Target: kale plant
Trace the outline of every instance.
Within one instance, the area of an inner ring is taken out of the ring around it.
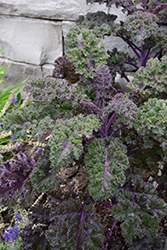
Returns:
[[[156,57],[161,58],[166,52],[167,34],[166,30],[162,29],[161,28],[167,18],[167,3],[162,0],[157,1],[153,0],[145,1],[139,1],[105,0],[99,0],[97,1],[89,0],[86,2],[92,2],[106,3],[109,8],[112,4],[116,4],[116,7],[121,7],[124,9],[122,11],[128,14],[127,18],[123,23],[121,20],[120,24],[114,24],[114,18],[111,18],[109,13],[108,15],[104,13],[99,15],[99,19],[97,24],[95,17],[96,13],[88,13],[85,17],[81,16],[78,21],[79,27],[87,27],[87,29],[94,30],[99,29],[99,24],[101,24],[101,19],[103,22],[103,26],[109,27],[110,32],[103,33],[109,36],[111,34],[121,38],[125,42],[126,42],[133,52],[133,57],[124,52],[115,53],[115,48],[111,51],[106,52],[109,54],[108,65],[111,71],[117,68],[117,72],[129,82],[130,81],[125,73],[126,69],[125,65],[131,65],[135,72],[141,66],[145,67],[148,60],[151,57],[155,58]],[[137,8],[137,4],[141,3],[141,8]],[[165,13],[161,14],[162,9]],[[97,36],[99,36],[99,32],[97,32]]]
[[[142,10],[135,10],[135,6],[130,1],[126,1],[125,9],[129,9],[129,15],[126,22],[115,28],[116,32],[122,36],[135,51],[140,51],[138,58],[140,62],[133,81],[129,83],[130,92],[123,94],[115,80],[116,72],[121,72],[124,78],[124,66],[126,62],[133,63],[126,53],[122,54],[115,50],[112,58],[105,52],[105,48],[101,40],[105,34],[110,35],[114,29],[113,21],[115,17],[100,13],[93,15],[93,24],[91,24],[91,15],[78,19],[77,26],[72,28],[67,36],[66,43],[66,55],[55,60],[55,68],[52,76],[44,78],[35,79],[27,83],[26,89],[34,98],[33,102],[27,107],[20,107],[5,115],[2,119],[2,125],[7,133],[11,131],[14,136],[21,137],[36,147],[31,150],[27,147],[23,147],[13,159],[0,164],[0,202],[1,210],[18,207],[27,213],[27,223],[20,230],[23,249],[28,250],[47,249],[51,250],[58,249],[103,249],[108,250],[112,248],[120,249],[114,240],[114,229],[119,225],[122,237],[131,250],[163,250],[167,249],[167,240],[160,226],[162,220],[167,212],[167,204],[159,195],[154,184],[155,180],[158,184],[166,184],[165,169],[159,176],[160,163],[166,167],[167,151],[167,112],[166,89],[167,56],[165,54],[161,59],[155,58],[147,59],[152,47],[161,47],[156,56],[165,50],[164,43],[167,35],[158,31],[158,17],[151,11],[158,7],[153,5],[153,1],[142,1]],[[108,208],[113,217],[114,222],[109,226],[110,231],[104,227],[104,222],[97,217],[96,204],[101,204]],[[123,3],[123,1],[102,1],[109,3]],[[84,175],[84,180],[80,180],[81,170]],[[4,221],[8,215],[3,214]],[[132,32],[128,33],[131,26]],[[166,9],[161,6],[159,9]]]

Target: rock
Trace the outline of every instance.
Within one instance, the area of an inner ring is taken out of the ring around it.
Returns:
[[[41,68],[40,66],[36,66],[28,64],[21,63],[15,62],[2,58],[0,58],[0,68],[4,65],[7,67],[10,63],[10,66],[4,78],[3,89],[4,87],[4,89],[10,85],[10,87],[12,87],[28,78],[28,80],[30,80],[36,77],[42,77]],[[22,97],[25,98],[27,94],[24,90],[20,93],[22,93]],[[21,87],[21,88],[25,86],[27,84],[25,83],[19,87]]]
[[[11,0],[5,1],[7,0],[1,0],[0,5],[0,14],[3,15],[19,16],[33,18],[45,19],[54,20],[75,21],[76,19],[80,15],[84,15],[88,12],[95,12],[99,10],[103,11],[108,12],[108,9],[105,4],[103,4],[99,5],[98,3],[90,4],[86,5],[86,0],[70,0],[66,1],[54,0],[20,0]],[[122,13],[116,8],[112,6],[110,9],[110,12],[113,7],[113,10],[114,14],[120,13],[121,17],[123,13]]]
[[[62,29],[63,37],[65,38],[67,35],[70,29],[71,28],[75,26],[76,26],[75,22],[69,21],[62,21]]]
[[[42,67],[42,76],[44,77],[48,76],[52,76],[54,68],[54,65],[52,64],[44,64]]]
[[[80,0],[70,0],[66,1],[54,0],[23,0],[11,0],[5,1],[7,0],[1,0],[0,5],[0,14],[7,15],[21,16],[25,17],[55,20],[75,20],[79,14],[85,10],[86,8],[86,1]]]
[[[41,20],[32,19],[28,18],[14,17],[10,17],[0,16],[0,47],[4,46],[4,50],[0,56],[4,57],[11,60],[35,65],[42,65],[46,63],[53,63],[54,59],[62,55],[62,33],[61,22],[57,22]]]
[[[121,76],[118,72],[116,75],[115,82],[118,82],[120,86],[122,91],[124,92],[128,92],[130,90],[127,86],[128,83],[125,78],[121,78]],[[130,81],[132,81],[134,77],[131,75],[127,75],[127,72],[126,74],[127,76]]]

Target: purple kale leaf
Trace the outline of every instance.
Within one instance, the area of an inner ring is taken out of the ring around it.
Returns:
[[[60,167],[66,167],[71,164],[74,159],[78,161],[83,152],[83,146],[82,142],[84,136],[89,139],[92,138],[93,129],[96,130],[99,128],[100,123],[98,119],[95,115],[88,115],[84,117],[82,114],[78,114],[80,115],[74,117],[70,119],[66,119],[57,120],[56,124],[53,131],[53,134],[48,144],[51,150],[50,155],[51,164],[54,172],[54,169],[57,173],[59,171]]]
[[[146,67],[140,67],[136,73],[133,80],[127,85],[134,93],[136,97],[139,95],[143,100],[149,99],[147,98],[152,98],[156,97],[162,99],[166,99],[167,95],[167,56],[162,56],[161,61],[157,58],[153,59],[153,58],[149,59],[146,65]]]
[[[102,199],[106,199],[114,195],[117,189],[123,185],[124,185],[126,177],[125,176],[124,171],[129,167],[129,163],[128,158],[126,155],[126,146],[117,138],[113,138],[111,139],[95,139],[88,147],[88,152],[85,156],[85,161],[86,169],[89,174],[89,192],[91,196],[92,196],[94,200]]]
[[[54,68],[52,77],[57,78],[59,78],[64,79],[64,78],[72,83],[74,83],[78,81],[80,77],[78,73],[77,75],[75,72],[75,67],[69,60],[69,58],[68,60],[65,54],[64,56],[57,58],[54,62],[54,67],[56,68]]]
[[[35,79],[30,82],[28,82],[28,86],[25,87],[25,90],[31,93],[34,98],[35,98],[35,102],[46,108],[49,114],[48,109],[54,108],[55,113],[59,113],[63,110],[65,114],[65,111],[69,113],[70,110],[76,108],[79,100],[87,97],[84,93],[83,91],[77,84],[73,85],[68,81],[64,79],[51,77],[47,77],[49,78],[43,78]]]
[[[57,175],[57,173],[51,173],[51,169],[50,154],[50,149],[47,147],[45,150],[45,151],[41,157],[35,165],[30,175],[31,181],[32,184],[34,188],[40,192],[47,192],[52,190],[57,187],[57,186],[59,183],[59,179]]]
[[[50,249],[55,249],[59,250],[63,248],[68,250],[75,249],[77,250],[82,249],[89,249],[96,250],[103,243],[104,239],[103,231],[102,226],[99,221],[95,216],[96,211],[93,207],[93,203],[90,198],[85,199],[81,199],[77,196],[71,197],[64,201],[55,203],[54,199],[50,199],[49,203],[51,210],[50,215],[52,223],[47,230],[45,234],[47,239],[50,244],[52,248]]]
[[[113,78],[113,82],[115,79],[117,71],[121,76],[121,77],[126,79],[128,82],[130,81],[126,75],[125,73],[126,69],[126,64],[131,65],[133,67],[133,71],[134,69],[138,69],[137,60],[137,58],[133,56],[130,56],[129,53],[121,52],[123,51],[118,51],[117,48],[115,48],[111,51],[107,51],[110,57],[105,61],[107,61],[107,65],[109,68]]]
[[[151,138],[151,136],[155,139],[161,144],[167,140],[166,136],[167,132],[167,126],[166,128],[167,119],[167,115],[166,111],[167,107],[167,100],[164,100],[155,98],[151,98],[146,102],[139,108],[138,119],[134,122],[134,126],[137,132],[144,136],[146,139],[149,135]]]
[[[108,102],[108,106],[106,106],[103,110],[103,114],[105,117],[111,115],[112,113],[112,115],[106,126],[102,127],[102,130],[103,128],[105,134],[107,134],[112,123],[114,124],[114,128],[116,129],[116,125],[125,126],[127,126],[132,129],[134,121],[137,119],[138,115],[138,108],[136,104],[124,96],[123,94],[119,93],[113,97],[111,101]],[[112,135],[114,136],[115,134],[114,130]]]
[[[165,46],[167,38],[167,33],[163,30],[161,30],[157,23],[160,21],[158,17],[155,14],[138,11],[132,15],[128,16],[128,17],[124,23],[122,21],[121,25],[116,24],[115,27],[115,35],[123,39],[131,48],[138,58],[140,62],[140,66],[144,66],[145,67],[150,54],[152,50],[158,49],[158,51],[155,55],[154,57],[158,56],[161,53],[166,51],[166,46]]]
[[[97,114],[101,115],[101,109],[97,106],[91,102],[85,99],[82,99],[80,102],[80,104],[87,108],[88,109],[93,111]]]
[[[140,175],[135,174],[131,174],[127,176],[127,181],[123,188],[119,190],[117,197],[117,204],[112,206],[111,212],[115,219],[122,222],[121,227],[123,236],[129,244],[136,246],[136,249],[148,249],[148,247],[154,247],[160,249],[165,249],[164,246],[165,243],[163,239],[161,242],[161,233],[159,229],[159,225],[160,221],[164,215],[166,215],[167,208],[166,204],[163,199],[158,198],[157,194],[155,189],[151,183],[145,183],[142,179]]]
[[[103,35],[110,35],[113,27],[113,23],[117,16],[112,14],[106,14],[106,13],[102,11],[97,11],[99,12],[93,13],[88,12],[86,16],[79,16],[78,21],[77,19],[76,23],[78,26],[82,26],[89,29],[93,30],[95,32],[97,36],[101,38],[105,36]]]
[[[30,183],[29,176],[31,172],[33,167],[36,163],[37,161],[35,157],[31,156],[31,158],[28,154],[21,152],[18,153],[18,154],[14,156],[12,160],[7,160],[9,161],[3,162],[0,166],[0,202],[1,206],[6,206],[4,205],[11,207],[16,203],[16,199],[18,203],[23,204],[27,207],[32,200],[33,200],[37,193],[34,190],[32,194],[33,189]]]
[[[112,96],[116,94],[117,92],[117,90],[112,86],[113,82],[112,75],[111,75],[109,67],[106,65],[99,65],[96,69],[95,80],[94,78],[95,83],[96,97],[98,104],[98,105],[100,108],[104,108],[106,105],[108,100],[110,100]]]
[[[30,224],[26,226],[25,226],[22,231],[21,236],[23,244],[22,242],[22,244],[23,250],[27,250],[42,249],[50,249],[50,245],[48,241],[47,241],[44,232],[45,234],[45,227],[39,227],[39,226],[32,228],[32,225]]]

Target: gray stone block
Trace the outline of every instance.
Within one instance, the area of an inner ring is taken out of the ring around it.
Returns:
[[[41,68],[42,67],[38,66],[27,64],[15,62],[2,58],[0,58],[0,68],[4,65],[7,67],[10,63],[10,66],[4,78],[4,82],[3,85],[4,89],[10,85],[12,87],[28,78],[28,80],[30,80],[36,77],[42,77]],[[24,91],[22,91],[22,97],[25,98],[27,93]],[[21,87],[25,86],[26,84],[25,82]]]
[[[54,65],[52,64],[46,64],[42,66],[42,76],[44,77],[48,76],[52,76],[54,68]]]
[[[0,47],[4,46],[3,52],[1,56],[14,61],[37,65],[42,65],[46,63],[53,63],[54,59],[62,55],[62,31],[61,22],[57,22],[41,20],[27,18],[13,17],[0,16]]]
[[[34,18],[45,19],[54,20],[75,21],[78,16],[80,15],[84,15],[88,12],[95,12],[99,10],[103,11],[108,12],[109,9],[107,8],[105,4],[103,4],[99,5],[98,3],[90,4],[86,5],[86,0],[51,0],[17,0],[11,0],[5,1],[7,0],[1,0],[0,3],[0,14],[4,15],[19,16]],[[109,10],[115,13],[113,14],[117,14],[121,15],[121,19],[123,14],[123,13],[113,5],[111,9]]]
[[[20,16],[35,18],[49,19],[56,20],[75,20],[79,14],[85,10],[86,6],[86,0],[85,1],[81,0],[70,0],[66,1],[66,0],[62,1],[58,0],[27,0],[11,0],[5,1],[7,0],[1,0],[0,5],[0,14]]]

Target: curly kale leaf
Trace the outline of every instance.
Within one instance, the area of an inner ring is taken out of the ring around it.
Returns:
[[[78,81],[80,77],[78,73],[77,75],[75,72],[75,66],[70,62],[66,56],[65,54],[64,56],[57,58],[54,62],[54,64],[55,68],[54,68],[52,77],[57,78],[59,78],[64,79],[64,78],[72,83],[74,83]]]
[[[80,104],[91,110],[92,110],[97,114],[101,114],[101,109],[97,106],[91,102],[87,101],[89,100],[83,99],[80,101]]]
[[[76,23],[80,28],[81,26],[89,29],[93,31],[97,37],[101,38],[105,36],[103,35],[110,35],[111,33],[114,20],[118,17],[117,16],[112,14],[106,14],[106,13],[102,11],[97,11],[99,12],[93,13],[88,12],[86,16],[79,16],[78,21],[77,19]]]
[[[59,181],[57,174],[53,173],[50,172],[51,168],[50,155],[50,149],[47,147],[45,150],[45,151],[41,157],[35,165],[30,175],[31,181],[32,184],[34,188],[40,192],[45,192],[53,190],[58,185]]]
[[[166,139],[167,129],[166,125],[167,123],[167,100],[164,100],[153,98],[151,99],[150,99],[146,102],[139,108],[138,119],[137,118],[135,122],[134,120],[134,126],[137,131],[138,132],[142,135],[147,138],[148,136],[152,137],[161,143],[162,141]]]
[[[158,175],[159,169],[159,162],[161,158],[160,155],[162,155],[163,152],[161,148],[160,147],[156,147],[154,146],[155,142],[151,143],[153,142],[147,138],[148,142],[144,142],[143,144],[144,148],[142,149],[139,147],[133,147],[130,151],[128,155],[129,155],[129,159],[131,167],[133,168],[134,166],[141,170],[142,171],[147,173],[151,173],[151,176],[154,177],[154,181],[155,179],[159,179],[157,175]],[[136,151],[133,149],[137,149]],[[147,145],[148,143],[148,147]],[[149,176],[148,177],[149,179]]]
[[[22,206],[29,206],[34,199],[37,194],[37,193],[32,187],[29,178],[29,176],[31,172],[33,167],[36,163],[37,161],[35,158],[35,154],[30,157],[29,155],[25,153],[19,152],[18,154],[14,156],[12,160],[7,160],[9,161],[3,162],[0,166],[0,204],[3,206],[8,205],[6,206],[12,207],[16,202],[20,204],[22,208]]]
[[[66,201],[60,202],[57,206],[53,199],[50,200],[49,203],[51,210],[50,214],[52,222],[47,231],[45,235],[52,248],[53,249],[58,249],[56,250],[65,249],[69,250],[74,249],[78,250],[81,249],[89,249],[94,250],[98,249],[99,245],[103,243],[104,239],[103,233],[102,226],[99,221],[95,216],[95,210],[93,207],[93,203],[90,198],[86,201],[85,199],[82,200],[70,197],[71,198],[64,200]]]
[[[125,21],[123,26],[119,27],[118,25],[116,29],[116,34],[118,35],[122,35],[132,39],[135,44],[141,48],[145,45],[146,48],[151,48],[155,46],[165,48],[165,46],[167,38],[167,34],[164,30],[160,30],[157,23],[159,22],[159,18],[155,15],[151,13],[141,12],[142,11],[137,11],[132,15],[128,16],[127,20]]]
[[[44,227],[34,227],[33,229],[31,225],[28,225],[23,228],[21,235],[23,242],[22,244],[23,250],[27,250],[42,249],[50,249],[50,245],[46,238],[44,234]]]
[[[50,249],[50,245],[48,241],[46,240],[45,233],[51,223],[50,213],[50,209],[47,204],[47,195],[43,194],[35,205],[33,204],[29,210],[28,213],[28,218],[30,222],[30,224],[24,227],[22,231],[21,235],[23,242],[23,249],[27,250],[40,249]]]
[[[65,44],[67,57],[74,65],[76,69],[76,73],[83,75],[84,75],[93,79],[95,72],[94,72],[97,66],[101,64],[106,64],[106,60],[108,56],[105,50],[104,46],[99,38],[95,35],[93,31],[85,28],[73,27],[67,35]]]
[[[26,90],[30,92],[35,99],[35,102],[43,105],[47,110],[48,114],[50,109],[53,108],[58,117],[60,114],[68,116],[70,112],[73,113],[75,109],[79,108],[78,101],[84,98],[88,98],[81,87],[78,86],[77,83],[71,85],[71,83],[63,79],[57,79],[49,77],[50,78],[42,78],[33,80],[28,83],[29,85],[25,87]]]
[[[137,58],[133,56],[133,57],[128,54],[130,53],[126,53],[122,51],[118,51],[118,50],[119,49],[115,48],[111,51],[107,51],[110,57],[108,58],[107,59],[107,65],[109,68],[112,75],[114,79],[113,80],[115,79],[116,75],[117,72],[129,82],[129,80],[126,75],[125,73],[126,69],[126,64],[133,66],[133,68],[138,69],[137,62]]]
[[[117,138],[112,138],[111,140],[103,139],[97,139],[92,142],[88,148],[88,152],[85,156],[85,161],[86,169],[89,174],[89,192],[92,197],[96,200],[101,199],[106,199],[114,195],[115,192],[120,186],[124,185],[126,177],[125,178],[124,172],[129,166],[128,156],[126,156],[127,150],[125,145],[123,145],[121,141]]]
[[[20,108],[16,110],[15,110],[11,113],[6,114],[6,115],[3,119],[2,123],[6,130],[11,130],[14,135],[26,140],[27,138],[27,130],[31,131],[31,136],[40,140],[40,139],[44,134],[47,128],[48,127],[52,128],[54,124],[54,120],[49,117],[48,114],[49,112],[42,107],[38,105],[31,105],[28,107]]]
[[[93,130],[97,130],[100,124],[100,123],[96,116],[94,115],[89,115],[84,117],[83,115],[79,114],[79,115],[72,118],[68,120],[57,120],[56,124],[53,130],[52,136],[48,144],[50,147],[51,152],[50,155],[50,159],[51,163],[54,168],[59,168],[55,171],[57,172],[59,170],[60,166],[65,167],[69,165],[74,159],[78,160],[81,155],[83,151],[83,147],[82,140],[84,135],[87,139],[92,138],[92,134]]]
[[[110,100],[112,96],[116,93],[117,93],[117,90],[112,86],[113,82],[112,75],[111,75],[109,67],[106,65],[100,65],[96,68],[95,81],[95,88],[97,93],[96,97],[98,101],[98,106],[100,100],[100,107],[105,107],[108,100]]]
[[[159,224],[162,217],[166,214],[167,208],[166,203],[161,199],[157,195],[154,187],[150,183],[148,184],[143,181],[139,175],[134,175],[132,174],[128,176],[128,180],[126,184],[122,190],[120,188],[117,198],[117,204],[112,206],[111,212],[114,218],[122,222],[121,227],[123,236],[130,245],[131,243],[134,247],[137,243],[136,249],[148,249],[148,247],[153,247],[159,244],[160,231]],[[163,247],[159,249],[164,249]]]
[[[150,0],[152,1],[148,1],[147,6],[148,4],[148,11],[149,11],[155,14],[159,13],[160,11],[166,8],[167,8],[167,4],[166,2],[165,4],[166,0],[160,0],[158,1],[154,0]]]
[[[133,80],[127,85],[132,90],[137,92],[138,95],[139,93],[141,97],[145,99],[157,97],[158,98],[166,99],[167,95],[167,56],[163,56],[159,62],[158,58],[152,59],[154,58],[149,59],[146,65],[146,67],[140,67],[136,73]]]
[[[132,128],[133,126],[134,121],[137,119],[138,115],[138,108],[136,104],[127,98],[125,98],[123,94],[119,93],[115,95],[109,103],[108,101],[108,106],[107,106],[103,109],[103,113],[105,116],[112,113],[113,112],[115,112],[116,122],[116,124],[124,124],[128,125],[129,128]]]

